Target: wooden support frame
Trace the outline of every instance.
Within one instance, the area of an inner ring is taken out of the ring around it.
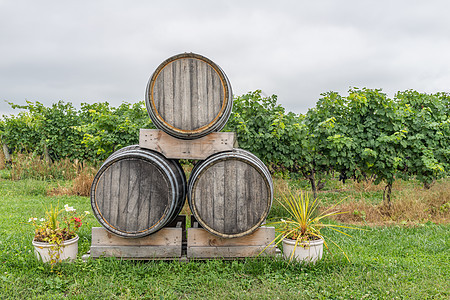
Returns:
[[[233,259],[258,256],[265,248],[264,255],[276,255],[276,247],[273,245],[267,247],[275,238],[275,227],[261,227],[251,234],[242,237],[229,239],[223,238],[213,235],[204,229],[202,228],[195,228],[195,223],[193,228],[188,228],[187,249],[187,259],[209,259],[216,258]]]
[[[251,234],[242,237],[229,239],[216,236],[201,228],[195,218],[192,218],[191,228],[185,229],[186,223],[185,215],[180,215],[172,224],[168,225],[173,227],[166,227],[151,235],[140,238],[126,238],[115,235],[111,233],[102,227],[92,227],[92,243],[89,253],[83,256],[84,261],[89,258],[112,257],[130,260],[177,260],[184,261],[195,260],[220,259],[231,260],[252,257],[256,257],[261,254],[264,255],[274,256],[278,254],[279,250],[273,245],[266,247],[271,243],[275,237],[275,231],[274,227],[261,227]]]
[[[175,222],[175,227],[167,227],[163,228],[157,232],[148,236],[140,238],[126,238],[115,235],[111,233],[104,228],[100,227],[92,227],[92,241],[90,251],[90,258],[109,257],[115,257],[125,259],[149,260],[154,259],[176,259],[182,257],[183,237],[183,233],[185,226],[185,216],[179,216]]]
[[[192,140],[184,140],[173,137],[158,129],[140,129],[139,143],[139,147],[156,151],[162,154],[167,158],[172,159],[188,159],[203,160],[215,153],[226,151],[230,151],[235,147],[237,147],[237,140],[234,132],[217,132],[211,133],[204,137]]]

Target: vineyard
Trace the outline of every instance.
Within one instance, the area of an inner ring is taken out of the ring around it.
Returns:
[[[236,131],[240,148],[251,151],[267,164],[272,172],[284,176],[306,178],[315,196],[329,176],[339,176],[340,180],[353,179],[358,181],[371,180],[376,184],[383,183],[385,187],[384,200],[390,205],[390,195],[395,178],[403,179],[416,178],[428,189],[438,178],[447,177],[450,173],[450,93],[425,94],[410,90],[397,93],[392,100],[379,90],[352,88],[345,97],[333,92],[324,93],[315,106],[304,115],[287,112],[277,101],[277,96],[264,97],[259,90],[236,97],[233,106],[233,112],[224,131]],[[9,104],[20,111],[17,115],[4,116],[0,121],[1,142],[8,153],[31,153],[42,156],[48,161],[55,161],[65,158],[82,161],[101,162],[116,150],[128,145],[138,144],[139,128],[154,128],[148,115],[143,101],[134,104],[124,103],[116,108],[106,103],[82,104],[78,110],[70,103],[60,101],[47,108],[39,102],[29,102],[25,105]]]

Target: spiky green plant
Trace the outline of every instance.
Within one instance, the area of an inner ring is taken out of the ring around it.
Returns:
[[[319,203],[316,197],[311,203],[309,193],[301,193],[294,196],[291,192],[288,197],[283,193],[281,201],[277,200],[286,211],[290,217],[268,223],[267,225],[276,227],[277,234],[274,240],[266,248],[281,243],[284,238],[295,240],[294,250],[291,255],[289,261],[293,259],[297,246],[305,247],[309,247],[309,241],[322,239],[327,250],[331,253],[327,241],[330,242],[340,249],[349,262],[350,261],[348,257],[341,247],[332,240],[324,235],[321,230],[325,228],[329,228],[335,231],[350,237],[350,235],[340,230],[340,228],[355,229],[361,228],[351,227],[343,225],[323,223],[323,219],[333,216],[346,213],[336,210],[336,206],[344,200],[342,200],[322,212],[319,211]]]

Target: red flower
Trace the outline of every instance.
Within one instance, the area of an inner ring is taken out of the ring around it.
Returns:
[[[75,223],[76,228],[77,227],[81,227],[82,223],[80,218],[75,217],[74,219]]]

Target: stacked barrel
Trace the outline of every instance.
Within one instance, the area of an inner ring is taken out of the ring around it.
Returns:
[[[273,194],[272,179],[265,165],[254,155],[247,151],[239,149],[214,154],[196,164],[187,183],[183,172],[178,161],[165,158],[162,154],[135,146],[129,146],[113,153],[102,165],[93,182],[91,193],[91,204],[95,215],[101,224],[109,231],[122,237],[141,237],[154,233],[172,221],[179,214],[187,196],[192,213],[201,226],[211,233],[224,238],[240,237],[252,233],[265,221],[271,207]],[[149,116],[157,128],[178,139],[195,140],[221,130],[225,125],[231,113],[233,96],[229,80],[220,67],[210,60],[198,54],[185,53],[168,58],[153,73],[148,83],[146,93],[146,105]]]
[[[187,53],[174,56],[163,62],[152,75],[147,86],[146,99],[146,104],[149,115],[156,127],[177,138],[186,139],[195,139],[216,131],[220,131],[226,124],[231,112],[233,99],[231,86],[224,72],[216,64],[205,57],[191,53]]]
[[[91,189],[91,204],[94,214],[101,225],[110,232],[123,237],[143,237],[157,231],[172,222],[180,212],[184,204],[186,196],[186,180],[184,172],[177,160],[170,160],[156,152],[134,146],[129,146],[115,152],[103,163],[95,177]]]

